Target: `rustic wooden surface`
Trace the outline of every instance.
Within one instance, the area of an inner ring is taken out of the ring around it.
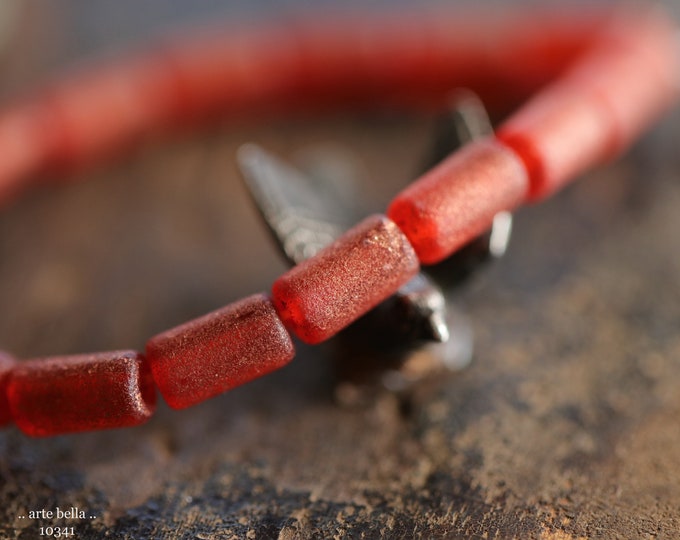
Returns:
[[[680,260],[680,158],[676,150],[680,131],[676,113],[623,160],[591,174],[552,200],[518,212],[510,254],[454,299],[470,316],[476,335],[475,359],[469,370],[422,383],[404,396],[377,390],[368,402],[346,407],[334,401],[333,345],[301,349],[298,358],[284,370],[192,409],[176,412],[163,405],[152,421],[140,428],[33,440],[11,428],[0,433],[0,537],[34,539],[41,525],[72,525],[78,538],[453,538],[676,538],[680,529]],[[344,117],[260,126],[224,124],[210,130],[147,145],[114,163],[67,178],[88,181],[35,190],[0,214],[0,344],[21,357],[142,346],[149,335],[268,286],[284,267],[246,199],[234,169],[234,149],[250,139],[284,155],[318,140],[332,140],[356,150],[374,183],[365,186],[366,197],[380,202],[411,177],[428,137],[429,119],[374,117]],[[61,507],[85,510],[86,520],[26,519],[29,511]],[[19,79],[22,72],[8,61],[5,67]]]

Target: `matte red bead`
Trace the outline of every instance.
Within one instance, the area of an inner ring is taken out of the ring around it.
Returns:
[[[266,25],[258,29],[239,30],[235,28],[221,28],[217,31],[203,30],[191,38],[167,47],[159,58],[173,79],[173,89],[176,94],[176,109],[174,113],[180,121],[206,118],[218,113],[240,114],[248,110],[260,112],[276,106],[281,97],[289,94],[288,90],[295,81],[294,70],[296,56],[294,47],[277,26]]]
[[[524,200],[528,189],[528,178],[524,164],[513,151],[493,140],[481,140],[467,145],[398,194],[389,206],[388,215],[401,229],[411,242],[421,262],[428,265],[439,262],[489,228],[496,213],[516,207]]]
[[[639,22],[628,20],[613,26],[603,33],[599,41],[564,75],[553,84],[538,94],[498,129],[498,138],[518,153],[526,163],[531,181],[530,200],[546,198],[592,166],[606,161],[622,150],[678,96],[678,70],[675,37],[672,27],[665,20],[641,16]]]
[[[0,146],[3,150],[3,156],[0,162],[0,206],[20,191],[30,177],[40,170],[44,165],[45,158],[44,125],[40,108],[32,104],[15,106],[0,112]]]
[[[620,150],[627,146],[665,110],[678,99],[680,91],[680,72],[678,30],[676,24],[659,10],[631,11],[620,16],[601,37],[600,43],[578,62],[567,76],[583,94],[590,94],[601,100],[604,109],[609,112],[617,134]]]
[[[531,181],[529,199],[536,200],[550,195],[592,165],[606,160],[614,154],[616,149],[616,134],[609,114],[599,101],[581,92],[568,82],[560,81],[540,93],[499,129],[497,138],[521,156],[527,167]]]
[[[157,386],[167,403],[172,407],[178,409],[193,405],[280,368],[293,359],[295,351],[291,339],[268,298],[261,293],[236,302],[216,311],[155,336],[147,342],[146,351]]]
[[[321,252],[292,269],[277,280],[273,286],[273,302],[287,327],[306,343],[318,343],[332,336],[388,297],[418,272],[419,266],[416,255],[408,241],[395,224],[385,216],[377,215],[368,218],[350,230]]]
[[[19,428],[30,436],[46,436],[72,432],[132,426],[140,424],[149,419],[155,409],[156,395],[149,369],[142,355],[134,351],[117,351],[92,354],[56,357],[28,361],[17,364],[10,374],[7,394],[12,417]]]
[[[10,372],[15,363],[14,359],[8,354],[0,350],[0,426],[8,424],[11,420],[11,416],[9,408],[9,404],[7,398],[7,384]]]
[[[48,159],[59,166],[77,166],[104,158],[132,144],[141,136],[161,126],[166,120],[174,106],[174,95],[169,83],[169,75],[158,61],[142,57],[137,60],[128,61],[125,65],[112,64],[98,69],[84,70],[63,80],[48,90],[44,98],[44,127]]]

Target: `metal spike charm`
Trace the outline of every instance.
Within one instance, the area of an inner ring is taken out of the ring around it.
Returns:
[[[238,153],[238,163],[245,183],[256,206],[282,252],[291,264],[295,265],[312,256],[329,244],[353,224],[353,216],[343,210],[343,201],[338,199],[337,194],[332,192],[332,187],[314,183],[308,176],[278,159],[255,144],[241,146]]]

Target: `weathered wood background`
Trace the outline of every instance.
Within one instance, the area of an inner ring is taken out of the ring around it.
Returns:
[[[677,538],[680,530],[680,169],[678,114],[673,114],[621,161],[594,172],[547,203],[518,212],[510,254],[454,299],[473,322],[477,345],[470,369],[419,385],[405,397],[378,390],[368,402],[351,407],[338,404],[334,397],[333,345],[301,349],[298,358],[284,370],[187,411],[175,412],[163,405],[150,423],[140,428],[33,440],[10,428],[0,433],[0,537],[37,539],[40,525],[73,525],[78,538],[400,538],[404,537]],[[67,178],[79,181],[31,192],[0,214],[0,344],[21,357],[123,348],[142,348],[146,337],[250,293],[265,289],[284,267],[247,200],[234,170],[234,150],[243,141],[254,140],[285,156],[308,143],[331,140],[356,150],[374,183],[365,186],[366,197],[381,202],[412,177],[429,135],[430,119],[347,116],[255,126],[222,124],[209,130],[143,146],[117,162]],[[93,36],[64,33],[69,14],[33,1],[19,23],[22,30],[3,54],[3,89],[21,88],[74,55]],[[30,511],[58,507],[84,509],[87,520],[22,520]],[[74,28],[91,28],[81,19]]]

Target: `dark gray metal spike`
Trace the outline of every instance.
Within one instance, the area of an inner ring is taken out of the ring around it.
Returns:
[[[354,224],[367,214],[366,210],[358,201],[363,200],[360,188],[369,182],[369,175],[363,164],[355,153],[345,147],[328,143],[318,143],[305,146],[295,152],[291,157],[292,162],[313,184],[315,190],[322,189],[334,200],[334,204],[341,205],[344,218],[348,227]]]
[[[449,107],[435,122],[433,143],[424,166],[424,170],[429,170],[459,148],[475,140],[489,136],[493,134],[493,128],[485,108],[483,104],[476,94],[466,90],[459,90],[452,95]]]
[[[411,321],[411,334],[413,338],[438,342],[445,342],[449,340],[450,334],[445,317],[445,299],[440,289],[424,273],[420,273],[399,289],[394,298],[403,306],[402,310],[405,321]]]
[[[347,216],[347,210],[342,208],[342,202],[333,196],[332,203],[324,198],[325,191],[319,185],[313,186],[309,178],[296,169],[283,162],[254,144],[243,145],[239,150],[237,158],[242,175],[256,206],[282,252],[291,264],[297,264],[314,255],[340,235],[352,222]]]

